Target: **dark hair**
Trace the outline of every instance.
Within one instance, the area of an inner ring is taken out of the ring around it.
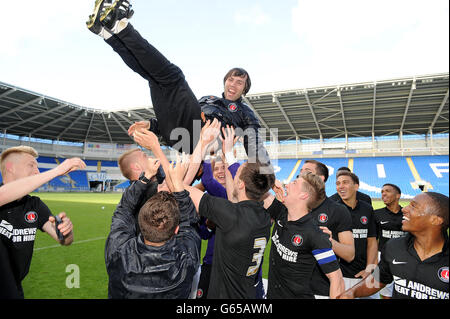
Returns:
[[[390,186],[394,188],[398,193],[399,194],[401,194],[401,189],[396,185],[389,183],[387,183],[383,185],[383,187],[386,186]]]
[[[337,172],[342,171],[346,171],[351,172],[351,170],[347,167],[340,167],[337,171]]]
[[[180,216],[178,204],[174,196],[168,192],[164,191],[157,193],[153,196],[144,204],[140,210],[138,218],[139,224],[143,237],[147,240],[154,243],[161,243],[167,241],[174,235],[176,227],[179,225]]]
[[[432,210],[432,214],[436,215],[442,218],[443,220],[442,230],[444,231],[447,230],[449,223],[449,197],[446,196],[442,194],[434,192],[425,192],[424,194],[428,195],[431,199],[432,203],[428,208]]]
[[[344,170],[340,170],[342,171],[338,171],[336,178],[339,178],[341,176],[350,176],[354,183],[359,185],[359,179],[357,175],[348,171]]]
[[[251,87],[251,80],[249,75],[247,71],[242,68],[239,68],[237,67],[232,69],[225,75],[223,83],[224,82],[225,83],[229,77],[234,76],[243,77],[247,76],[246,81],[243,93],[243,95],[246,95],[249,91]]]
[[[265,174],[261,173],[261,169],[266,165],[259,162],[253,163],[246,162],[242,170],[239,179],[243,181],[245,186],[246,191],[246,195],[249,199],[254,200],[260,201],[264,194],[266,194],[273,186],[275,182],[275,174]]]
[[[324,182],[327,182],[329,176],[329,172],[328,167],[324,164],[316,160],[307,160],[306,159],[305,164],[308,163],[315,164],[316,166],[316,175],[323,176],[324,178]]]

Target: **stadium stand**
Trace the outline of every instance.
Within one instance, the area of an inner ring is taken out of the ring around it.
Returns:
[[[386,183],[392,183],[398,185],[402,191],[402,198],[410,199],[422,191],[417,182],[423,182],[427,190],[439,192],[448,196],[449,192],[449,156],[382,157],[338,158],[311,158],[322,162],[328,167],[330,176],[326,185],[326,191],[328,195],[336,193],[335,185],[337,169],[343,166],[349,167],[360,178],[360,190],[373,198],[381,198],[381,188]],[[55,179],[42,187],[38,191],[90,191],[88,172],[99,172],[96,168],[101,167],[101,172],[105,173],[107,180],[117,179],[117,161],[86,160],[87,171],[76,171]],[[280,159],[273,162],[277,179],[285,183],[289,182],[297,176],[306,159]],[[65,159],[48,157],[38,157],[38,168],[42,172],[54,167]],[[121,191],[129,186],[129,182],[122,177],[113,188],[116,191]]]
[[[259,118],[262,128],[266,130],[267,149],[273,161],[278,179],[286,183],[295,178],[306,159],[316,159],[326,164],[330,170],[330,176],[325,189],[329,195],[335,193],[335,170],[343,165],[351,168],[361,179],[360,189],[374,198],[379,198],[382,185],[388,182],[396,184],[402,189],[404,198],[410,198],[423,190],[432,190],[448,195],[449,180],[448,171],[449,138],[448,131],[449,95],[449,72],[437,74],[416,76],[378,81],[335,85],[286,91],[248,94],[244,100]],[[50,169],[68,157],[81,157],[87,164],[86,170],[75,174],[71,173],[47,184],[41,191],[81,191],[102,183],[104,189],[121,190],[129,186],[117,166],[117,157],[135,146],[126,129],[132,123],[154,117],[153,109],[149,107],[111,112],[99,110],[77,105],[5,83],[0,81],[0,152],[12,146],[27,145],[34,147],[41,155],[38,160],[40,170]],[[245,159],[244,148],[237,145],[237,160]],[[169,160],[174,158],[171,150],[163,147],[165,153]]]

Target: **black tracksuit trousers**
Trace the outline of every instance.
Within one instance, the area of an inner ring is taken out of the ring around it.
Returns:
[[[106,42],[120,55],[123,60],[131,69],[139,74],[149,82],[153,106],[158,122],[159,132],[165,142],[179,151],[183,151],[187,153],[192,153],[199,139],[201,118],[201,109],[197,99],[186,81],[183,73],[181,69],[166,59],[163,55],[138,33],[130,23],[128,26],[118,34],[112,36]]]

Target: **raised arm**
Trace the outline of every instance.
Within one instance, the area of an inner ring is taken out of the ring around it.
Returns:
[[[111,256],[125,243],[136,236],[136,219],[133,214],[144,195],[145,197],[146,189],[151,186],[140,180],[131,184],[131,186],[126,189],[112,217],[111,230],[106,242],[105,253],[106,264],[108,265]],[[156,174],[160,164],[158,159],[149,158],[148,161],[147,166],[144,172],[146,178],[150,180]]]
[[[0,187],[0,207],[12,201],[19,199],[33,191],[56,177],[61,176],[78,169],[84,169],[87,165],[79,158],[66,159],[66,160],[55,168],[39,174],[19,179],[5,184]]]
[[[211,146],[216,140],[220,133],[220,122],[215,118],[212,123],[208,120],[202,129],[200,135],[200,139],[191,157],[188,170],[186,175],[184,179],[184,184],[190,185],[195,177],[199,169],[202,162]]]
[[[158,138],[153,132],[147,130],[137,129],[133,132],[134,141],[139,145],[153,152],[154,155],[159,159],[164,171],[168,172],[170,165],[170,163],[167,158],[163,152],[159,143]],[[173,186],[169,174],[166,173],[166,181],[169,188],[172,189]]]

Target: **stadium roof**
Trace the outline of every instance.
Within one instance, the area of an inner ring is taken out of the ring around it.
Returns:
[[[332,139],[334,138],[384,136],[392,135],[427,134],[431,132],[436,134],[449,132],[449,74],[445,73],[372,82],[350,84],[247,95],[245,99],[255,112],[266,129],[278,129],[278,140]],[[152,107],[112,112],[83,107],[0,82],[0,129],[2,133],[46,139],[74,142],[92,142],[128,144],[133,142],[127,134],[127,129],[136,120],[146,120],[155,116]]]

